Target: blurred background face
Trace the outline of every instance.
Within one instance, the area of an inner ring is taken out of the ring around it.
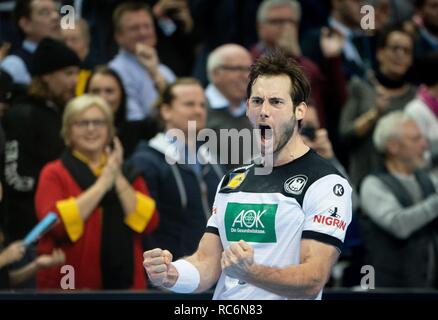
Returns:
[[[88,92],[99,96],[103,98],[109,105],[114,113],[119,109],[121,103],[122,97],[122,91],[116,79],[109,75],[96,73],[90,80]]]
[[[79,57],[81,61],[84,61],[89,51],[89,42],[84,32],[77,22],[74,29],[62,29],[62,37],[66,45],[74,51]]]
[[[170,129],[174,128],[182,130],[187,136],[188,130],[188,121],[196,121],[196,127],[198,131],[205,127],[207,114],[206,107],[206,100],[203,88],[196,84],[182,84],[180,85],[176,85],[172,90],[174,98],[170,105],[163,105],[161,108],[161,113],[166,125],[166,129]]]
[[[436,35],[438,35],[438,0],[426,0],[424,5],[419,12],[423,20],[423,22],[427,29],[432,33]]]
[[[379,0],[376,5],[374,9],[375,9],[375,26],[376,30],[380,30],[386,26],[389,22],[391,15],[391,7],[390,0]]]
[[[222,94],[231,102],[235,104],[246,99],[246,87],[247,87],[249,71],[252,61],[250,54],[246,51],[242,49],[241,50],[236,48],[224,54],[221,65],[214,70],[212,74],[212,81]]]
[[[387,39],[385,47],[378,50],[377,55],[381,72],[387,76],[396,79],[402,77],[407,71],[412,63],[412,57],[413,45],[412,40],[406,33],[396,31],[391,33]]]
[[[86,155],[94,155],[103,152],[106,145],[107,145],[109,138],[109,134],[108,123],[104,113],[98,107],[94,106],[87,109],[74,117],[69,133],[70,143],[72,150],[78,151]]]
[[[75,90],[79,68],[75,66],[71,66],[42,76],[43,81],[46,83],[49,89],[50,95],[51,98],[63,106],[71,99],[75,96]]]
[[[264,21],[260,22],[258,25],[259,38],[269,46],[275,46],[275,45],[283,32],[285,27],[288,26],[292,29],[292,35],[294,35],[296,40],[298,37],[298,27],[299,23],[298,14],[292,10],[292,8],[288,6],[276,6],[268,10]]]
[[[135,53],[136,44],[139,43],[145,44],[152,47],[156,46],[156,37],[155,30],[152,18],[149,13],[144,10],[125,12],[122,16],[120,20],[120,24],[119,29],[116,33],[116,38],[118,45],[132,53]]]
[[[360,27],[360,22],[362,17],[360,11],[361,5],[367,4],[366,1],[360,0],[332,0],[333,12],[336,18],[346,25],[351,28],[356,28]]]
[[[400,136],[396,143],[397,143],[396,154],[395,156],[409,168],[413,171],[420,168],[424,167],[426,163],[425,159],[424,154],[427,148],[427,143],[420,130],[414,121],[407,121],[402,125]]]
[[[61,37],[59,4],[52,0],[35,0],[31,2],[31,9],[30,18],[22,17],[19,22],[20,26],[30,40],[38,42],[45,37],[50,37],[60,39]]]

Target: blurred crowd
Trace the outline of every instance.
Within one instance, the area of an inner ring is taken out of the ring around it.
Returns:
[[[217,186],[225,172],[245,163],[242,143],[233,144],[219,139],[218,153],[212,158],[189,133],[188,121],[196,121],[196,129],[251,129],[246,113],[248,75],[251,64],[261,56],[274,50],[281,50],[297,62],[311,82],[311,97],[301,131],[306,143],[334,165],[354,186],[353,220],[347,233],[341,258],[333,271],[330,286],[360,286],[362,265],[374,266],[376,287],[438,288],[438,0],[121,0],[18,0],[0,2],[0,289],[19,288],[62,289],[62,265],[72,265],[75,271],[74,289],[145,289],[148,285],[142,262],[142,251],[157,247],[170,250],[176,259],[193,253],[206,227]],[[50,212],[57,213],[59,222],[36,243],[23,243],[26,234]],[[168,160],[168,150],[174,145],[168,131],[180,129],[186,137]]]

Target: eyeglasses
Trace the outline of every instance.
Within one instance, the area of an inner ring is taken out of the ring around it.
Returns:
[[[102,129],[101,128],[107,127],[107,121],[104,119],[85,119],[83,120],[74,121],[73,124],[73,125],[81,129],[89,128],[91,124],[94,128]]]
[[[297,25],[298,23],[299,22],[295,19],[291,18],[269,18],[264,21],[267,25],[268,24],[275,26],[283,25],[284,24],[289,23],[293,25]]]
[[[236,66],[222,65],[218,68],[228,71],[233,72],[243,72],[247,73],[250,72],[250,67],[242,66]]]

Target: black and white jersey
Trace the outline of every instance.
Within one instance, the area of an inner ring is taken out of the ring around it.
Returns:
[[[300,239],[314,239],[334,246],[340,250],[351,218],[351,188],[349,184],[329,162],[311,150],[303,156],[289,163],[274,168],[270,175],[256,175],[254,165],[239,168],[226,175],[219,186],[216,195],[211,216],[207,225],[207,232],[219,234],[224,249],[228,248],[231,243],[243,240],[249,243],[254,249],[254,261],[258,264],[273,267],[283,267],[300,263]],[[284,299],[286,298],[226,276],[223,272],[216,287],[213,299]]]

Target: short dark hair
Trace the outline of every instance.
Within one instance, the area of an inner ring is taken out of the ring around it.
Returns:
[[[31,6],[31,4],[33,0],[17,0],[14,8],[12,14],[13,19],[17,27],[20,38],[20,40],[25,39],[26,35],[19,25],[19,22],[22,17],[27,17],[25,18],[30,19],[32,11]]]
[[[31,4],[33,0],[17,0],[13,11],[13,18],[17,26],[19,27],[19,20],[23,17],[30,18],[31,14]]]
[[[153,108],[151,112],[151,117],[157,121],[159,129],[162,130],[164,129],[164,121],[161,116],[161,111],[160,113],[161,107],[165,104],[170,105],[173,101],[175,99],[175,95],[173,91],[175,87],[182,85],[198,85],[202,88],[201,82],[195,78],[189,77],[180,77],[182,78],[177,78],[174,82],[167,84],[156,101]]]
[[[274,50],[271,52],[262,56],[251,66],[247,88],[247,99],[252,95],[252,87],[256,79],[262,76],[273,76],[284,75],[288,76],[291,81],[291,97],[293,102],[294,108],[302,102],[307,103],[310,95],[310,85],[308,80],[301,69],[297,64],[293,58],[289,57],[281,50]]]
[[[146,4],[142,2],[131,1],[129,2],[125,2],[116,7],[116,8],[113,14],[113,22],[114,30],[116,31],[120,31],[120,22],[123,15],[128,12],[134,12],[142,10],[146,11],[153,19],[153,15],[151,10],[149,6]]]
[[[388,39],[392,33],[397,32],[398,32],[402,33],[406,35],[411,39],[413,45],[414,43],[414,38],[411,33],[406,30],[401,24],[397,24],[397,25],[388,26],[380,31],[377,40],[377,42],[376,46],[378,50],[379,49],[386,47]]]

